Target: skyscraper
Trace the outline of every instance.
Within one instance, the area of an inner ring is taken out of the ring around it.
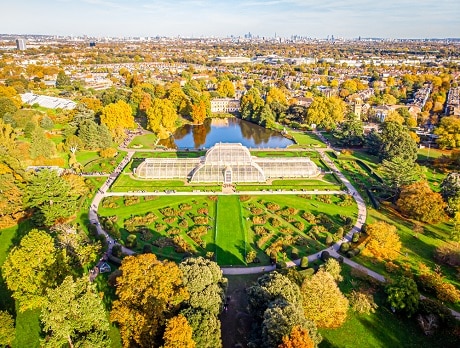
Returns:
[[[16,41],[17,49],[20,50],[26,50],[26,40],[22,39],[17,39]]]

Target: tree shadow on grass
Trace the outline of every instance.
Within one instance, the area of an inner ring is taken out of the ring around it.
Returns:
[[[237,246],[238,254],[235,254],[227,250],[222,249],[221,247],[213,243],[208,244],[210,250],[215,250],[215,259],[217,263],[221,266],[245,266],[244,258],[245,250],[244,246],[239,245]],[[240,243],[244,244],[243,242]]]

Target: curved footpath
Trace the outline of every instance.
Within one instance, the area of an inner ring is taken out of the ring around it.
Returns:
[[[319,259],[323,251],[328,251],[332,257],[337,258],[341,256],[338,251],[342,243],[351,241],[353,233],[360,231],[363,224],[366,220],[367,212],[365,202],[359,193],[349,181],[337,168],[333,162],[324,152],[332,149],[328,146],[326,149],[322,148],[315,149],[319,153],[321,158],[327,165],[339,178],[347,188],[347,192],[339,191],[321,191],[317,190],[309,191],[296,190],[292,191],[249,191],[230,193],[229,194],[244,195],[265,194],[269,195],[304,194],[340,194],[347,193],[352,195],[357,203],[358,211],[358,218],[352,229],[340,240],[333,245],[314,254],[308,256],[309,263]],[[102,235],[106,238],[108,245],[108,253],[111,253],[112,248],[117,242],[106,232],[102,228],[99,222],[97,211],[99,205],[104,197],[113,196],[138,195],[136,196],[155,195],[166,196],[175,195],[179,196],[190,195],[227,195],[229,193],[215,192],[176,192],[172,193],[158,192],[107,192],[110,187],[123,170],[129,164],[136,150],[128,150],[127,154],[95,195],[90,208],[89,215],[90,222],[96,225],[98,234]],[[224,275],[232,275],[253,274],[270,272],[276,269],[276,265],[266,265],[268,266],[244,267],[221,267]],[[386,282],[385,277],[343,256],[344,263],[367,274],[369,276],[381,282]],[[135,251],[122,246],[122,252],[128,255],[134,255]],[[298,266],[300,263],[300,259],[286,263],[288,267]],[[456,319],[460,321],[460,313],[453,310],[449,309]],[[316,133],[321,140],[328,144],[327,140],[319,133]],[[420,298],[424,298],[422,294]]]

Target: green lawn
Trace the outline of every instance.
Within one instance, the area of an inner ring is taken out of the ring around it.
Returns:
[[[219,196],[217,205],[216,230],[216,256],[217,262],[221,265],[245,265],[246,243],[245,232],[243,229],[241,220],[242,218],[239,197],[231,195],[233,196]]]
[[[386,296],[380,288],[375,292],[374,297],[375,301],[379,307],[375,313],[368,315],[362,315],[356,314],[350,310],[347,320],[342,327],[335,329],[320,329],[319,331],[323,337],[323,342],[318,346],[322,348],[330,347],[357,348],[380,347],[384,348],[389,347],[456,347],[455,338],[448,335],[438,334],[431,336],[425,336],[416,323],[415,318],[410,318],[392,313],[388,305],[385,301]],[[361,286],[369,286],[360,280],[353,279],[350,272],[350,267],[346,265],[342,265],[342,274],[345,280],[338,285],[345,294]]]
[[[418,151],[418,156],[417,161],[422,161],[433,160],[442,156],[450,156],[452,151],[450,150],[444,150],[433,148],[420,148]]]
[[[154,148],[157,140],[157,136],[154,134],[145,134],[143,135],[134,137],[134,138],[128,146],[129,148],[134,149],[146,148],[151,149],[149,148]]]
[[[296,131],[292,131],[288,133],[293,136],[297,144],[301,146],[316,147],[326,147],[326,146],[315,134],[311,133],[301,132]]]

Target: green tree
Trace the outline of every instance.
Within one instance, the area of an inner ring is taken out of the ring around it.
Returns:
[[[378,145],[378,150],[379,156],[382,160],[385,159],[389,160],[395,157],[399,157],[410,162],[414,162],[417,158],[417,145],[414,139],[413,140],[408,131],[400,124],[393,122],[384,122],[381,127],[380,141]]]
[[[56,87],[61,89],[64,88],[69,87],[71,84],[70,77],[66,75],[66,73],[62,70],[60,70],[57,76],[56,83]]]
[[[288,303],[283,300],[277,300],[271,304],[264,313],[262,327],[262,337],[263,347],[270,348],[275,348],[282,343],[283,337],[289,335],[292,331],[294,327],[300,327],[306,330],[314,343],[319,344],[322,338],[316,331],[316,327],[313,321],[307,320],[302,312],[302,308],[292,304]]]
[[[419,166],[414,162],[410,160],[402,158],[397,156],[398,157],[393,157],[387,160],[385,158],[382,162],[380,167],[380,171],[386,181],[387,185],[398,193],[402,186],[408,185],[418,181],[421,179],[421,170]]]
[[[192,338],[196,344],[197,347],[204,348],[222,348],[221,333],[221,324],[219,318],[215,315],[207,311],[189,308],[180,312],[187,318],[188,323],[192,329]]]
[[[122,275],[117,278],[117,287],[116,294],[118,298],[113,304],[111,314],[111,321],[119,323],[120,331],[124,346],[154,347],[162,335],[161,329],[165,323],[166,317],[171,317],[176,314],[181,304],[189,298],[189,294],[183,285],[182,272],[174,262],[157,260],[154,254],[143,254],[136,256],[125,257],[120,268]]]
[[[434,134],[438,135],[436,141],[441,149],[450,148],[460,148],[460,117],[456,116],[446,116],[441,119],[439,126],[435,129]]]
[[[441,184],[441,190],[440,192],[444,200],[447,204],[448,212],[453,215],[460,211],[460,173],[453,172],[448,174]]]
[[[332,275],[322,269],[310,278],[306,278],[303,283],[301,289],[303,300],[303,306],[305,317],[313,321],[320,328],[330,328],[339,327],[346,321],[349,303],[347,299],[342,293],[338,287]]]
[[[385,289],[388,296],[387,300],[390,305],[394,310],[406,312],[407,316],[409,317],[417,311],[420,295],[418,291],[417,286],[414,280],[407,277],[401,276],[394,282],[389,284]]]
[[[50,117],[46,116],[44,116],[40,122],[40,127],[41,127],[46,130],[50,130],[53,129],[54,125],[54,123]]]
[[[19,304],[19,310],[23,312],[29,309],[41,308],[45,302],[46,289],[56,286],[64,272],[63,268],[64,264],[61,254],[55,247],[53,238],[45,232],[33,229],[21,241],[19,246],[13,248],[2,267],[2,274],[8,287],[13,293],[13,297]]]
[[[302,301],[299,287],[281,274],[276,272],[272,272],[259,277],[255,285],[252,286],[247,289],[249,310],[257,317],[262,318],[263,314],[270,303],[278,299],[282,300],[300,307]]]
[[[259,88],[253,87],[241,98],[241,112],[242,118],[250,121],[257,122],[259,121],[259,116],[262,109],[264,105],[264,101],[261,96]]]
[[[336,282],[340,282],[343,280],[343,276],[341,274],[341,267],[339,262],[333,258],[328,258],[323,267],[323,269],[331,275]]]
[[[334,137],[337,138],[342,146],[359,146],[363,145],[364,139],[364,130],[362,121],[357,118],[353,118],[340,124],[338,128],[334,132]]]
[[[53,141],[47,138],[44,132],[41,128],[38,128],[33,131],[32,136],[30,150],[30,154],[32,158],[36,158],[42,156],[46,158],[50,158],[55,157],[57,152],[56,147]]]
[[[222,275],[222,271],[216,262],[201,257],[196,258],[189,258],[180,263],[179,267],[183,275],[183,283],[190,295],[190,297],[187,303],[190,307],[202,310],[206,310],[215,315],[219,314],[222,309],[222,304],[227,281]]]
[[[14,341],[15,335],[15,331],[14,320],[13,318],[8,312],[4,311],[0,311],[0,346],[4,346],[8,347],[11,346],[12,342]]]
[[[439,193],[433,192],[426,181],[420,182],[405,186],[401,190],[400,197],[396,203],[398,210],[407,216],[416,220],[429,223],[436,223],[445,219],[445,214],[444,209],[446,205]]]
[[[95,347],[104,348],[110,346],[110,339],[108,335],[110,327],[103,303],[96,290],[89,282],[87,277],[74,280],[69,275],[59,286],[54,289],[47,290],[45,303],[42,310],[41,317],[44,331],[47,333],[47,337],[42,341],[42,346],[51,348],[67,346],[72,347]]]
[[[36,222],[42,224],[49,226],[53,225],[70,217],[76,213],[78,200],[81,196],[78,192],[73,190],[69,182],[52,170],[42,170],[31,177],[24,195],[24,203],[26,207],[33,208]]]

